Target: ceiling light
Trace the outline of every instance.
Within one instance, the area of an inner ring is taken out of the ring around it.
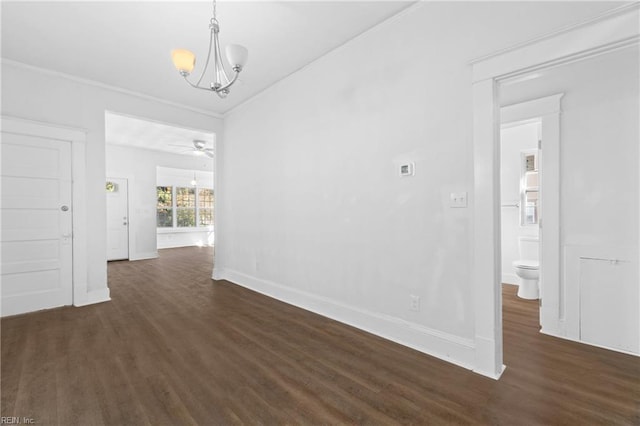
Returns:
[[[218,36],[219,32],[219,24],[216,17],[216,0],[213,0],[213,16],[210,21],[209,27],[210,31],[209,49],[202,73],[195,84],[187,78],[195,67],[196,58],[194,53],[185,49],[174,49],[172,52],[172,59],[175,66],[188,84],[195,88],[216,92],[221,98],[225,98],[229,93],[229,89],[236,81],[239,75],[246,63],[248,58],[248,52],[246,48],[240,45],[228,45],[226,48],[226,57],[232,68],[234,74],[231,80],[227,74],[222,59]],[[201,86],[201,82],[204,77],[213,56],[213,81],[208,86]]]

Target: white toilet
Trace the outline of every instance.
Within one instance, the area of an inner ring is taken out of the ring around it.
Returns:
[[[518,297],[531,300],[539,298],[539,242],[537,237],[518,237],[518,246],[520,259],[513,262],[516,274],[519,278],[519,282]]]

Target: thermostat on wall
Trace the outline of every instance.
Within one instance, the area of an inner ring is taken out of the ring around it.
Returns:
[[[401,165],[399,170],[400,172],[400,176],[413,176],[415,168],[414,163],[407,163]]]

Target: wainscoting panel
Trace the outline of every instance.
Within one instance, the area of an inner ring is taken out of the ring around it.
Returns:
[[[587,343],[619,351],[640,354],[640,289],[637,250],[628,248],[608,247],[567,246],[565,250],[566,319],[567,329],[567,337]]]

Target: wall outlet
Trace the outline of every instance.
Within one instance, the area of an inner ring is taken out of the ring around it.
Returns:
[[[413,311],[420,311],[420,297],[415,295],[411,295],[410,298],[410,309]]]

